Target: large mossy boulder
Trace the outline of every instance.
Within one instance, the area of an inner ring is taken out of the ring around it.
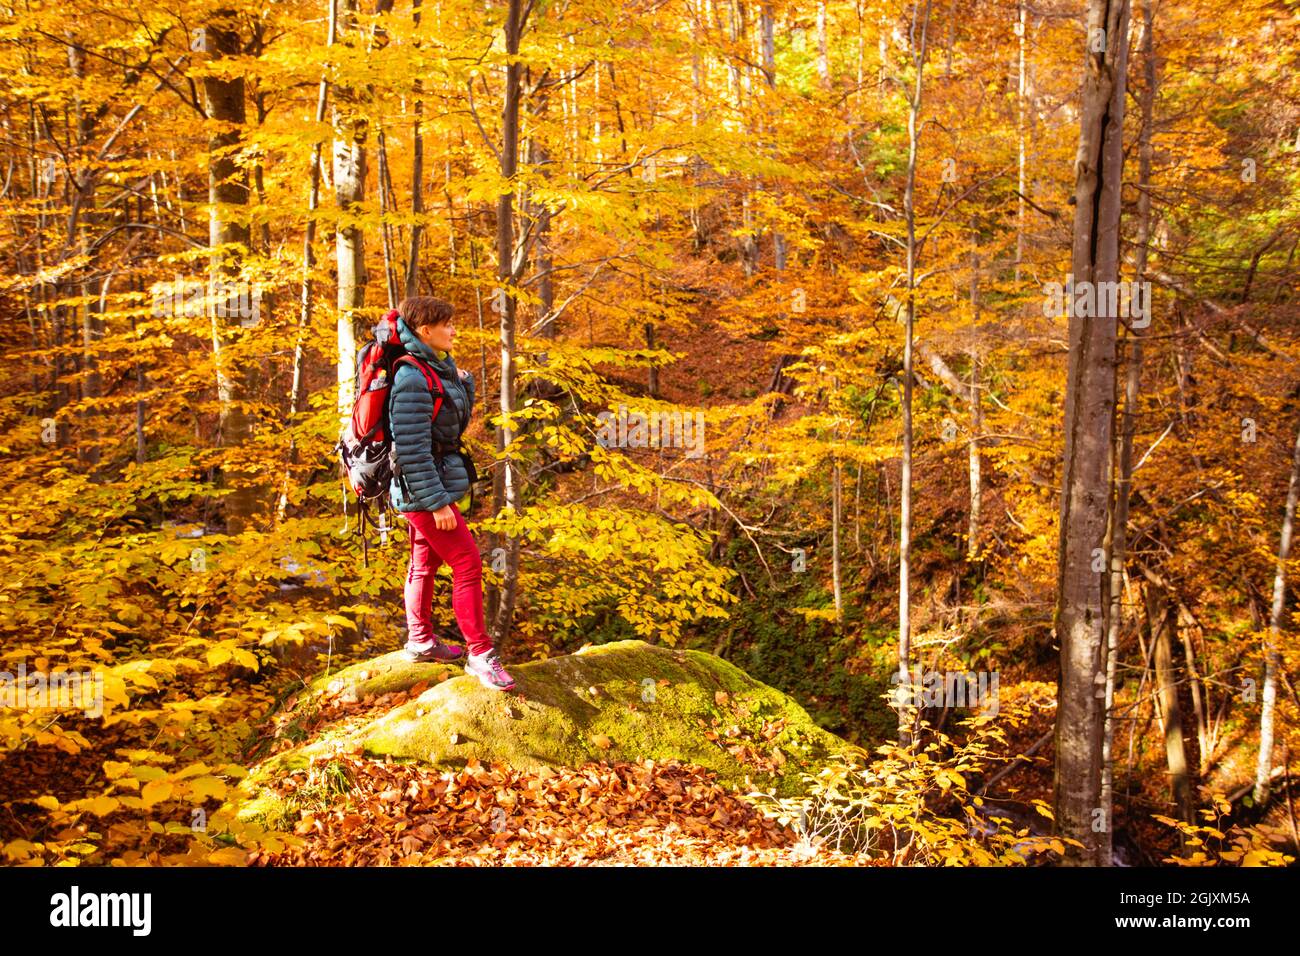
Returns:
[[[592,761],[678,760],[712,769],[723,782],[739,789],[762,788],[787,796],[803,792],[802,772],[816,772],[831,756],[862,750],[817,726],[797,702],[718,657],[700,651],[668,649],[632,640],[586,647],[575,654],[508,667],[517,684],[511,692],[491,691],[453,665],[411,664],[398,653],[357,664],[316,682],[292,704],[295,709],[311,708],[319,697],[343,693],[362,699],[406,691],[428,682],[423,692],[341,734],[328,732],[267,760],[249,776],[244,789],[252,797],[271,778],[305,765],[312,755],[341,741],[369,756],[416,760],[443,767],[462,767],[472,757],[485,764],[500,762],[519,770],[580,765]],[[270,806],[265,794],[240,812],[245,819],[265,816]]]

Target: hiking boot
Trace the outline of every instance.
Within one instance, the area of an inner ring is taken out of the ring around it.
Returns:
[[[464,649],[458,646],[437,642],[433,647],[424,651],[415,651],[409,645],[403,648],[403,656],[410,661],[420,663],[446,662],[457,661],[464,655]]]
[[[495,650],[491,650],[481,655],[469,654],[465,666],[465,673],[477,676],[481,683],[489,689],[502,691],[514,689],[515,684],[514,680],[504,668]]]

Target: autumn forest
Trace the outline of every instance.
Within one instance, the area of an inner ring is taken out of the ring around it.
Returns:
[[[4,0],[0,5],[0,449],[0,857],[9,866],[752,866],[1243,867],[1295,865],[1300,849],[1290,746],[1300,743],[1300,557],[1292,547],[1300,476],[1300,10],[1291,0],[556,0]],[[376,495],[359,494],[348,444],[372,388],[394,449]],[[439,499],[428,505],[402,430],[407,400],[434,402],[414,428]],[[392,348],[443,363],[446,381],[368,365]],[[482,572],[441,551],[442,516],[478,549]],[[413,582],[424,541],[434,542],[430,597]],[[462,657],[413,651],[429,627]],[[449,325],[416,321],[435,300],[455,309]]]

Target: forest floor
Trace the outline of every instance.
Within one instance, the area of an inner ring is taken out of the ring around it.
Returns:
[[[523,773],[500,766],[489,768],[473,762],[458,772],[344,756],[318,763],[281,781],[280,792],[287,797],[306,791],[318,802],[323,773],[343,774],[348,782],[339,804],[304,810],[294,832],[302,844],[276,853],[253,853],[251,865],[466,865],[470,866],[667,865],[733,866],[866,865],[871,861],[812,846],[720,785],[709,771],[675,762],[602,763]]]
[[[314,759],[309,768],[284,775],[273,786],[300,814],[291,828],[294,844],[278,852],[252,851],[246,863],[261,866],[393,865],[546,866],[588,865],[841,866],[880,864],[816,846],[761,812],[707,769],[674,761],[602,762],[576,767],[523,772],[473,761],[456,771],[339,752]],[[38,749],[9,753],[0,764],[0,806],[7,805],[0,827],[0,842],[71,837],[49,831],[45,812],[30,801],[46,793],[68,800],[83,796],[87,784],[105,783],[103,765],[149,743],[136,727],[88,728],[86,749],[53,762]],[[185,834],[150,832],[133,825],[134,812],[119,810],[79,825],[103,835],[103,842],[81,865],[206,865],[208,853]],[[319,715],[341,724],[363,722],[399,702],[392,694],[383,699],[364,699]]]

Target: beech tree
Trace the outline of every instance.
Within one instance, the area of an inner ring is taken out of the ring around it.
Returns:
[[[1061,661],[1056,729],[1055,825],[1058,833],[1080,843],[1067,849],[1067,862],[1088,865],[1109,862],[1097,859],[1098,834],[1111,826],[1100,803],[1106,663],[1105,644],[1108,608],[1105,548],[1110,492],[1118,300],[1094,293],[1095,310],[1072,309],[1069,319],[1069,353],[1065,405],[1063,467],[1058,558],[1058,597],[1055,626]],[[1112,288],[1119,281],[1121,192],[1129,11],[1128,0],[1091,0],[1088,8],[1085,64],[1074,197],[1075,211],[1071,265],[1076,288]]]

